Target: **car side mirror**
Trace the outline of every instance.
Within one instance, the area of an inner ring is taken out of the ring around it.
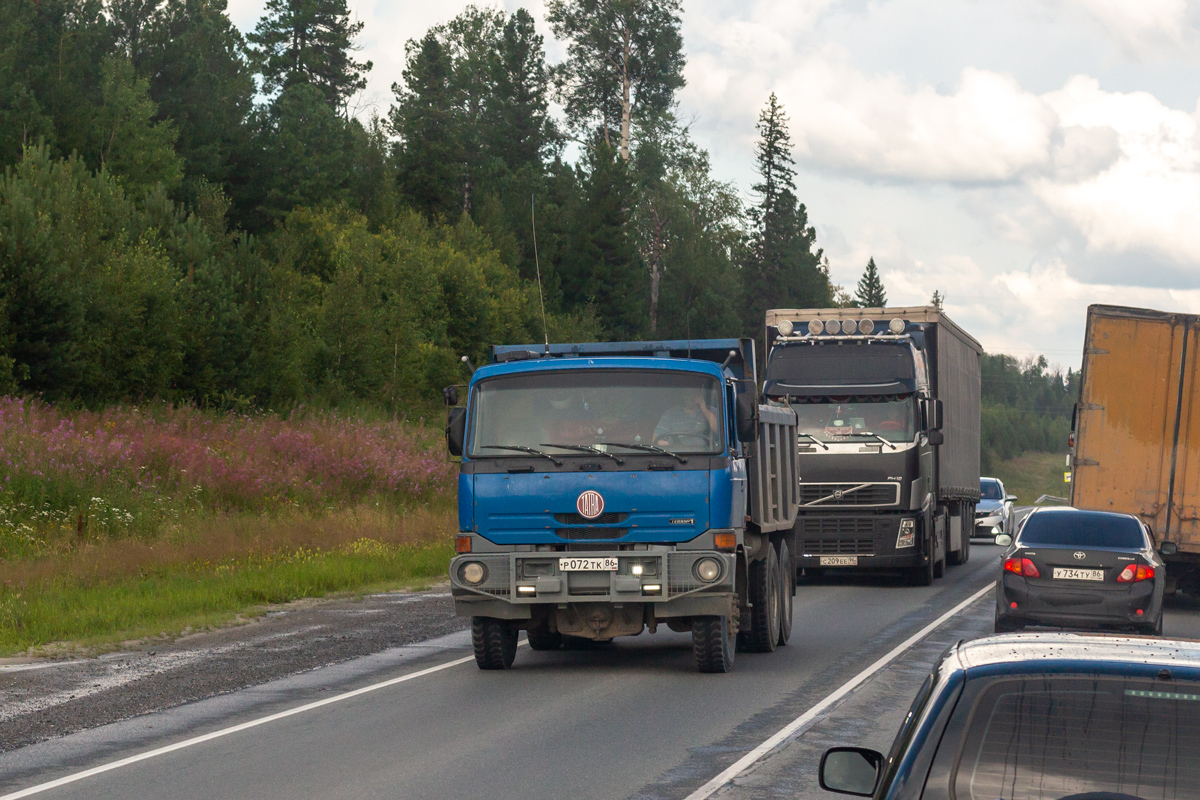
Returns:
[[[1012,544],[1012,537],[1007,534],[1000,534],[995,537],[994,541],[996,545],[1006,547]]]
[[[836,747],[826,751],[821,760],[819,770],[819,782],[822,789],[832,792],[868,797],[873,794],[882,770],[884,759],[883,754],[870,749],[854,747]]]
[[[1172,556],[1178,553],[1178,546],[1176,542],[1171,541],[1167,541],[1162,543],[1159,549],[1160,554],[1164,556]]]
[[[465,437],[466,409],[461,407],[453,407],[448,410],[445,432],[447,448],[451,456],[461,456],[463,452]]]
[[[735,415],[738,441],[749,442],[756,440],[758,432],[756,399],[753,392],[742,392],[737,395],[735,402]]]
[[[1009,502],[1016,502],[1018,498],[1014,495],[1005,495],[1005,500]]]
[[[940,430],[931,430],[926,433],[926,440],[929,445],[938,446],[944,444],[944,433]]]

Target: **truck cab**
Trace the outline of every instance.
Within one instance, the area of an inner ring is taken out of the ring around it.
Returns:
[[[457,614],[471,617],[478,661],[482,668],[507,668],[512,662],[519,630],[525,630],[532,648],[545,651],[585,640],[604,641],[664,625],[692,633],[700,669],[725,672],[732,663],[736,635],[751,625],[739,613],[753,605],[745,591],[752,569],[765,553],[761,531],[747,531],[747,514],[754,501],[748,455],[755,453],[759,424],[751,340],[700,341],[492,347],[492,363],[475,370],[461,400],[456,386],[448,390],[448,450],[461,458],[458,486],[459,532],[449,576]],[[778,565],[769,605],[781,616],[783,569]]]

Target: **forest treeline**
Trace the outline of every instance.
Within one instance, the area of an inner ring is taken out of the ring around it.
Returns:
[[[355,41],[361,30],[342,0],[269,0],[255,30],[244,35],[230,22],[224,0],[7,0],[0,10],[0,391],[88,405],[154,399],[240,409],[363,401],[397,411],[436,401],[440,387],[463,380],[462,354],[480,363],[490,342],[552,341],[757,335],[767,306],[883,305],[887,298],[872,258],[853,298],[834,284],[796,188],[787,113],[775,94],[763,99],[754,153],[757,177],[747,203],[734,185],[716,179],[678,112],[677,95],[685,82],[680,0],[548,0],[547,22],[567,57],[552,65],[529,12],[473,7],[409,40],[388,106],[368,115],[355,106],[373,65],[359,58]],[[1059,404],[1026,394],[1065,377],[1006,357],[991,357],[985,369],[985,436],[1001,454],[1045,447],[1058,438]]]
[[[567,60],[551,66],[530,14],[473,7],[409,41],[389,107],[364,120],[353,106],[373,65],[359,59],[345,0],[270,0],[256,30],[243,36],[230,21],[223,0],[13,0],[0,5],[0,364],[0,390],[90,404],[156,398],[210,405],[271,407],[361,399],[395,408],[419,403],[464,376],[458,357],[482,358],[489,342],[542,340],[539,272],[552,340],[757,334],[766,304],[828,305],[834,292],[804,206],[796,199],[786,114],[774,96],[765,99],[756,154],[761,179],[748,206],[731,184],[719,182],[676,114],[684,63],[679,0],[552,0],[547,7],[551,31],[566,46]],[[548,112],[553,100],[566,110],[560,120]]]
[[[982,362],[982,420],[981,465],[984,475],[995,469],[998,462],[1029,452],[1053,452],[1066,453],[1074,405],[1078,401],[1080,372],[1050,366],[1043,355],[1022,360],[1009,355],[984,354]]]

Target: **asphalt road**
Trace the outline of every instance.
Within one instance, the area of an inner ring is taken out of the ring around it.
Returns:
[[[461,632],[161,712],[0,754],[0,792],[14,792],[177,744],[188,745],[36,793],[44,798],[461,798],[685,798],[893,649],[996,579],[1000,548],[976,542],[970,562],[925,588],[902,586],[896,580],[841,577],[799,586],[792,643],[772,654],[740,655],[731,675],[699,675],[693,666],[689,636],[667,632],[624,639],[592,650],[534,653],[522,646],[513,671],[480,673],[469,658],[469,639]],[[877,674],[715,793],[714,797],[769,797],[818,795],[814,776],[820,749],[834,742],[886,747],[925,672],[948,643],[990,633],[993,599],[989,592],[948,619]],[[1167,636],[1200,636],[1200,609],[1189,606],[1168,609]],[[250,726],[268,715],[291,711],[325,699],[328,704]]]

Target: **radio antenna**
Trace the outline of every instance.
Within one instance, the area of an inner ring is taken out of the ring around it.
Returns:
[[[545,344],[545,354],[549,356],[548,330],[544,302],[544,296],[540,272],[540,264],[538,257],[536,234],[535,199],[535,194],[531,192],[531,224],[533,236],[533,244],[535,259],[535,263],[539,293],[539,298],[543,323],[543,329]]]

